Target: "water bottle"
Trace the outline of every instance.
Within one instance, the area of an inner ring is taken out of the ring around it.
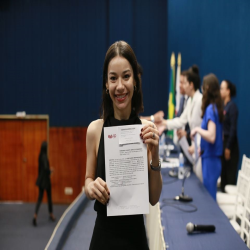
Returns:
[[[182,153],[180,153],[179,156],[179,164],[178,175],[178,179],[183,179],[184,177],[184,158]]]

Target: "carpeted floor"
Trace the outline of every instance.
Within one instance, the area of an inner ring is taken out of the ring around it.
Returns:
[[[12,204],[0,203],[0,249],[7,250],[23,250],[21,249],[30,250],[41,250],[45,248],[56,225],[61,216],[68,206],[69,205],[53,205],[54,214],[56,218],[56,222],[49,221],[49,217],[48,208],[47,204],[42,204],[39,211],[38,216],[37,223],[37,227],[32,226],[32,220],[34,212],[35,207],[35,203]]]

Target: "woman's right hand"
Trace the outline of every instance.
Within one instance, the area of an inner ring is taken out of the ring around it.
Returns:
[[[95,199],[97,200],[104,205],[105,205],[108,203],[110,196],[110,192],[105,181],[98,177],[97,179],[89,183],[88,188],[88,192],[90,199]]]

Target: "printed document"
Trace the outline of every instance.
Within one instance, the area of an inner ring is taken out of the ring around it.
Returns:
[[[144,125],[128,125],[126,126],[104,127],[104,134],[105,158],[106,183],[110,191],[110,200],[107,206],[107,216],[129,215],[136,214],[149,214],[148,172],[147,157],[147,147],[140,138],[141,129]]]

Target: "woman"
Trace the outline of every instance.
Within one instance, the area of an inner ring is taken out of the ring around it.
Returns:
[[[42,143],[41,148],[39,156],[39,170],[38,177],[36,183],[36,184],[39,188],[39,195],[35,210],[35,212],[33,220],[33,225],[37,227],[37,216],[40,205],[42,201],[43,197],[44,190],[46,190],[48,199],[48,207],[50,215],[50,217],[49,215],[50,220],[55,221],[55,218],[53,214],[52,202],[51,193],[51,187],[50,176],[51,172],[47,155],[47,142],[45,141],[43,142]]]
[[[220,94],[220,89],[218,80],[214,74],[210,74],[204,77],[202,89],[203,89],[202,110],[202,122],[201,127],[194,128],[191,132],[192,139],[196,133],[200,134],[201,138],[201,142],[200,146],[202,161],[203,184],[214,199],[216,201],[217,181],[221,172],[221,158],[223,146],[222,143],[222,131],[223,111],[222,102]]]
[[[221,188],[222,192],[225,192],[225,187],[227,184],[231,184],[235,185],[236,183],[238,166],[239,156],[239,149],[237,135],[237,128],[238,110],[236,104],[230,99],[236,95],[236,88],[234,84],[227,80],[221,82],[220,91],[221,97],[224,103],[224,111],[223,134],[223,150],[222,161],[221,184]]]
[[[143,107],[141,83],[138,73],[137,60],[131,47],[125,41],[120,41],[111,45],[106,54],[103,70],[103,77],[102,94],[103,98],[102,105],[102,118],[94,121],[88,126],[86,143],[87,151],[87,158],[85,184],[85,191],[88,198],[95,201],[94,209],[98,212],[90,246],[90,249],[148,249],[147,241],[143,219],[143,215],[136,215],[107,217],[106,205],[111,195],[105,180],[105,164],[103,127],[137,124],[144,124],[140,137],[146,145],[147,143],[148,158],[149,190],[149,201],[154,206],[158,201],[160,196],[162,185],[161,172],[153,170],[160,169],[159,162],[159,136],[157,128],[151,122],[139,119],[138,113],[143,111]]]

